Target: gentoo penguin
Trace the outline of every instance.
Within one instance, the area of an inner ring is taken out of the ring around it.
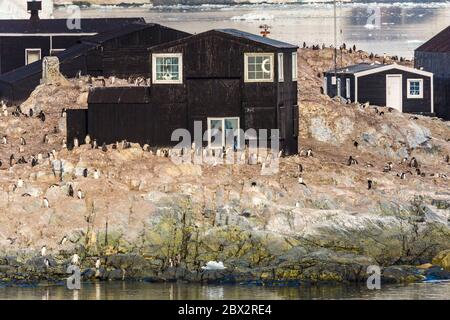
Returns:
[[[402,172],[401,174],[397,174],[398,177],[400,177],[400,179],[405,180],[406,178],[406,173]]]
[[[38,161],[34,155],[32,155],[31,158],[31,166],[34,167],[38,164]]]
[[[359,145],[360,144],[356,141],[354,141],[353,144],[356,149]]]
[[[100,172],[97,168],[96,170],[95,168],[93,176],[95,180],[96,179],[99,179],[100,177]]]
[[[112,144],[112,149],[115,150],[117,149],[118,142]]]
[[[63,108],[61,112],[61,118],[66,118],[67,115],[66,108]]]
[[[7,138],[7,136],[5,135],[3,135],[2,140],[2,144],[4,144],[4,145],[8,143]]]
[[[79,263],[80,257],[75,253],[72,257],[71,262],[73,265],[78,265]]]
[[[142,149],[144,150],[142,151],[149,152],[150,150],[150,146],[147,144],[145,144]]]
[[[96,262],[95,263],[95,268],[98,269],[101,267],[101,262],[100,258],[97,258]]]
[[[8,110],[3,110],[3,116],[6,117],[8,116]]]
[[[45,122],[46,118],[46,117],[43,111],[40,111],[39,115],[38,113],[38,118],[43,122]]]
[[[22,137],[20,137],[20,145],[24,146],[25,144],[26,146],[26,140]]]
[[[98,140],[94,139],[92,144],[92,148],[95,149],[99,148],[98,147],[97,141]]]
[[[19,178],[17,182],[17,186],[18,188],[22,188],[24,184],[24,182],[22,178]]]
[[[15,159],[14,154],[11,154],[9,161],[9,163],[10,167],[14,166],[16,162]]]
[[[358,163],[358,161],[351,156],[350,156],[347,162],[348,167],[349,166],[353,165],[357,165]]]
[[[49,142],[48,135],[49,134],[44,134],[44,136],[42,142],[43,143],[47,144]]]
[[[66,235],[60,240],[59,245],[64,245],[65,244],[67,240],[67,236]]]
[[[88,175],[88,170],[86,167],[83,171],[83,177],[85,177],[85,179]]]
[[[28,115],[30,116],[28,117],[33,117],[33,115],[34,113],[32,108],[30,108],[29,111]]]
[[[68,192],[68,196],[70,197],[74,197],[74,192],[73,188],[71,184],[69,184]]]
[[[298,183],[302,185],[306,186],[306,185],[302,177],[299,177],[298,179]]]
[[[371,180],[367,180],[368,184],[368,190],[371,190],[373,186],[373,181]]]
[[[107,152],[107,149],[108,151],[105,141],[102,145],[101,151],[102,150],[103,152]]]
[[[415,157],[413,157],[410,162],[409,165],[410,167],[414,168],[418,168],[418,162]]]
[[[47,249],[45,244],[44,246],[41,247],[41,256],[44,257],[45,257],[47,253]]]
[[[77,198],[79,199],[83,199],[83,194],[81,190],[82,189],[78,189],[77,194]]]
[[[76,138],[75,137],[73,143],[74,147],[79,147],[79,140]]]
[[[66,138],[63,138],[62,143],[62,148],[65,149],[67,148]]]
[[[48,268],[50,267],[50,263],[48,259],[46,258],[44,259],[44,263],[47,269]]]
[[[49,202],[47,198],[45,197],[44,196],[43,201],[44,208],[49,208],[50,206],[49,207]]]
[[[401,164],[405,164],[408,160],[408,158],[406,157],[404,157],[401,162]]]
[[[450,155],[447,154],[445,158],[445,162],[448,163],[450,163]]]
[[[87,136],[86,134],[85,140],[85,144],[90,144],[91,143],[91,139],[89,133]]]
[[[298,173],[302,173],[303,172],[303,168],[302,164],[298,164]]]

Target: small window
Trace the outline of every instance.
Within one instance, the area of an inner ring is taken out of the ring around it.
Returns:
[[[284,80],[284,57],[283,53],[279,53],[278,56],[278,74],[279,82],[283,82]]]
[[[234,149],[239,149],[240,147],[239,131],[240,127],[240,121],[239,117],[232,117],[228,118],[208,118],[208,143],[209,147],[215,149],[225,147],[231,147]]]
[[[323,92],[326,96],[328,94],[327,90],[328,88],[328,86],[327,79],[328,81],[327,77],[324,77],[323,80]]]
[[[41,49],[26,49],[25,52],[25,64],[27,65],[37,61],[41,60]]]
[[[336,95],[340,97],[341,97],[341,80],[339,77],[337,80],[337,93]]]
[[[346,98],[349,99],[351,98],[351,80],[352,79],[348,78],[346,80]]]
[[[336,76],[332,76],[331,80],[331,84],[334,85],[336,85]]]
[[[245,53],[245,82],[273,82],[273,54],[269,53]]]
[[[152,54],[153,83],[158,84],[180,84],[183,82],[182,77],[182,54],[181,53],[177,54]]]
[[[298,59],[297,52],[293,52],[295,53],[292,53],[292,79],[293,81],[297,81],[298,79],[298,73],[297,69]]]
[[[423,98],[423,79],[409,79],[407,80],[408,84],[407,98],[419,98],[417,99]]]
[[[52,56],[54,56],[66,50],[64,49],[51,49],[50,54]]]

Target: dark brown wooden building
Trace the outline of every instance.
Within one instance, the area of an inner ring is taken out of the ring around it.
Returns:
[[[190,34],[155,24],[147,24],[142,22],[124,24],[119,30],[108,31],[82,39],[66,50],[57,54],[60,61],[60,70],[62,74],[69,78],[75,77],[79,71],[82,75],[102,76],[113,76],[125,78],[132,76],[139,76],[150,77],[150,68],[147,47],[179,39],[190,35]],[[42,75],[42,61],[40,60],[19,68],[0,76],[0,97],[11,102],[19,103],[27,98],[40,82]]]
[[[232,29],[220,29],[206,32],[148,48],[148,64],[151,68],[151,86],[143,88],[101,88],[90,91],[87,124],[89,134],[100,143],[111,143],[124,139],[156,146],[165,146],[177,144],[171,141],[171,133],[178,128],[187,128],[193,136],[194,121],[201,121],[203,129],[217,129],[222,132],[226,129],[279,129],[279,138],[280,146],[286,154],[296,154],[298,149],[297,59],[297,46]],[[71,132],[83,132],[74,125],[68,123]],[[207,144],[220,147],[217,142],[209,138]],[[68,141],[73,138],[69,134]],[[218,143],[224,143],[225,139]]]
[[[437,116],[450,121],[450,26],[449,26],[434,37],[415,50],[415,67],[434,73],[434,108]]]
[[[392,107],[402,112],[410,113],[425,114],[429,115],[434,113],[433,104],[433,74],[425,71],[394,64],[387,65],[363,63],[334,70],[330,70],[324,73],[324,93],[332,97],[339,96],[349,101],[363,103],[368,102],[373,105]]]
[[[22,66],[30,64],[46,56],[55,55],[74,45],[81,39],[91,37],[101,33],[113,30],[119,30],[131,23],[145,23],[144,18],[108,18],[80,19],[79,24],[66,19],[40,19],[38,14],[41,9],[41,1],[28,1],[28,9],[30,13],[30,19],[26,20],[0,20],[0,74],[6,73]]]

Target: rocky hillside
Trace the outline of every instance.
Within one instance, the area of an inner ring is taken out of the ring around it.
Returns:
[[[382,267],[385,281],[411,281],[449,277],[448,260],[450,245],[450,195],[449,184],[450,124],[437,119],[390,112],[382,107],[345,104],[320,94],[320,73],[332,66],[332,51],[301,49],[299,58],[300,140],[301,151],[311,149],[313,154],[280,158],[280,170],[270,175],[260,165],[214,165],[174,164],[169,158],[160,157],[133,143],[129,148],[107,146],[106,150],[85,145],[70,151],[63,146],[65,123],[62,110],[69,107],[86,107],[87,88],[96,84],[88,78],[74,79],[57,84],[40,86],[20,108],[21,116],[12,116],[15,106],[9,106],[0,119],[0,133],[7,136],[0,146],[0,258],[0,280],[62,279],[73,254],[80,255],[85,277],[107,279],[143,278],[155,280],[185,279],[191,281],[362,281],[367,277],[366,267],[374,264]],[[344,63],[370,61],[367,53],[344,53]],[[204,271],[200,268],[210,260],[222,261],[227,268],[220,271]],[[45,113],[45,122],[36,117],[41,110]],[[45,244],[47,251],[43,258],[40,253]],[[32,154],[39,160],[32,167]],[[102,267],[93,267],[98,257]],[[357,160],[349,166],[349,156]],[[410,160],[417,158],[417,169]],[[393,170],[384,169],[390,162]],[[27,145],[21,145],[21,137],[25,139]],[[117,79],[114,85],[126,83]],[[15,160],[10,167],[11,153]],[[18,163],[22,157],[28,163]],[[374,183],[368,189],[368,180]]]

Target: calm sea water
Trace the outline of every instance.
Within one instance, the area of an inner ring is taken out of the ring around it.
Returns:
[[[235,28],[259,34],[261,24],[267,24],[271,26],[271,37],[301,45],[305,42],[309,44],[323,44],[330,45],[334,43],[334,29],[333,8],[332,4],[292,4],[290,5],[257,5],[217,6],[209,5],[189,7],[185,6],[163,7],[124,8],[104,7],[93,7],[82,10],[82,17],[131,17],[142,16],[149,22],[160,23],[175,28],[193,33],[200,32],[215,28]],[[337,24],[339,43],[354,44],[358,47],[367,51],[382,54],[384,53],[412,58],[414,49],[444,28],[450,24],[450,2],[426,3],[365,4],[357,3],[339,5],[337,11]],[[55,11],[55,17],[65,17],[69,14],[65,8],[60,8]]]
[[[233,300],[244,299],[269,300],[292,299],[416,299],[441,299],[450,300],[450,282],[428,283],[421,283],[406,285],[384,286],[381,290],[371,291],[364,287],[352,286],[328,286],[270,287],[234,285],[206,286],[191,284],[159,284],[140,282],[102,282],[91,284],[84,284],[80,291],[71,291],[62,286],[50,286],[42,285],[34,287],[0,287],[0,300],[8,299],[57,300],[106,300],[110,299],[119,300],[195,300],[199,299],[206,300],[216,300],[229,299]]]

